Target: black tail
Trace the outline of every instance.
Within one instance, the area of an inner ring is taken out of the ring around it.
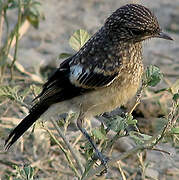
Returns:
[[[10,133],[8,137],[5,141],[5,148],[6,150],[10,148],[24,133],[25,131],[29,129],[36,120],[47,110],[49,106],[43,104],[39,104],[35,106],[34,106],[30,112],[30,114],[24,118],[16,128]]]

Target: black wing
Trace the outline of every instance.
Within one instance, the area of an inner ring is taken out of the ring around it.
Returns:
[[[70,99],[88,92],[91,91],[107,86],[114,81],[118,74],[119,73],[115,73],[110,75],[105,75],[105,74],[100,72],[100,73],[94,71],[90,71],[82,66],[78,65],[71,66],[70,62],[74,59],[73,58],[69,58],[64,62],[62,64],[49,79],[44,85],[42,91],[37,98],[39,98],[40,102],[44,102],[50,105],[59,102]]]
[[[37,103],[31,108],[29,115],[25,117],[17,127],[11,132],[9,136],[5,142],[6,148],[9,148],[18,138],[22,136],[25,131],[48,109],[50,105],[76,97],[94,90],[108,86],[118,77],[120,66],[120,57],[114,53],[118,50],[112,47],[110,39],[105,38],[105,33],[99,31],[96,35],[89,40],[81,49],[78,53],[64,61],[60,66],[44,85],[41,93],[34,99],[38,99]]]
[[[110,38],[105,32],[102,27],[75,55],[71,57],[64,61],[56,71],[49,79],[44,85],[42,93],[38,96],[40,100],[46,100],[48,99],[50,103],[60,102],[74,97],[90,91],[110,85],[118,76],[121,66],[121,58],[119,54],[120,48],[119,46],[114,46]]]

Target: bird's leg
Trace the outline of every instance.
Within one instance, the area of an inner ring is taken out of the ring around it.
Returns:
[[[77,120],[77,125],[78,127],[85,137],[86,138],[87,138],[90,143],[95,151],[98,158],[105,167],[105,169],[107,169],[106,165],[108,160],[108,158],[103,155],[98,149],[96,145],[93,141],[89,134],[87,132],[82,126],[82,123],[84,119],[84,113],[80,112],[79,116]]]

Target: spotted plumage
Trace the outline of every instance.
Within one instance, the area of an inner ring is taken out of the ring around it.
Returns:
[[[36,103],[31,109],[29,115],[24,118],[21,122],[10,134],[5,143],[8,149],[38,118],[42,117],[45,119],[51,118],[54,114],[66,112],[72,110],[80,114],[77,121],[77,125],[83,134],[89,139],[100,159],[104,163],[105,161],[91,140],[88,134],[81,126],[82,119],[97,115],[112,110],[121,105],[124,104],[135,95],[140,84],[141,77],[143,72],[142,53],[142,41],[149,38],[157,37],[171,40],[170,37],[162,32],[160,27],[156,18],[150,10],[141,5],[135,4],[128,4],[116,10],[105,22],[99,31],[91,37],[85,45],[75,54],[71,57],[65,60],[44,85],[41,93],[37,97],[38,101]]]

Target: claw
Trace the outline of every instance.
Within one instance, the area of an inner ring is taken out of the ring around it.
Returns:
[[[99,159],[100,160],[102,165],[106,166],[109,159],[109,158],[105,156],[100,152],[99,151],[97,155]]]
[[[105,156],[100,152],[99,151],[97,152],[96,153],[92,158],[94,160],[100,159],[99,160],[101,161],[101,165],[105,166],[104,167],[104,169],[97,175],[95,176],[101,176],[106,173],[107,173],[108,168],[107,163],[109,159],[109,158]]]

